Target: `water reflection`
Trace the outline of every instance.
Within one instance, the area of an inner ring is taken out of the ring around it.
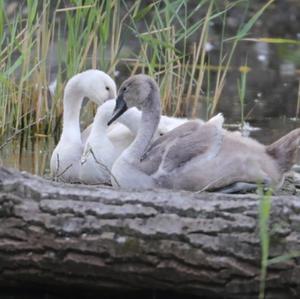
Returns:
[[[54,138],[52,137],[29,137],[25,138],[20,136],[5,145],[0,152],[1,159],[0,160],[2,166],[11,167],[16,169],[23,170],[27,171],[31,173],[43,176],[49,176],[50,171],[49,166],[50,157],[55,145]],[[4,137],[1,144],[6,141]]]
[[[268,43],[262,42],[258,42],[257,44],[256,42],[254,48],[257,54],[257,59],[265,66],[267,66],[269,64],[270,52],[270,47]]]

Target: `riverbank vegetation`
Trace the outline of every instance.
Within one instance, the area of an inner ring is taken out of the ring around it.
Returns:
[[[98,68],[107,72],[118,81],[133,73],[145,72],[153,76],[159,81],[164,112],[173,115],[196,117],[204,106],[206,118],[215,113],[220,101],[227,74],[230,69],[230,63],[238,43],[245,38],[255,23],[273,2],[269,1],[254,12],[249,12],[249,1],[240,0],[227,2],[206,0],[191,2],[183,0],[169,1],[157,1],[145,4],[144,1],[89,1],[74,0],[65,5],[65,1],[28,1],[16,6],[10,14],[5,12],[9,5],[4,1],[0,1],[1,8],[0,19],[0,92],[1,96],[0,107],[0,131],[2,135],[9,131],[18,132],[25,130],[32,133],[49,135],[55,132],[59,135],[62,113],[62,99],[63,87],[67,79],[76,73],[89,68]],[[231,35],[227,33],[228,14],[238,7],[243,13],[237,32]],[[210,53],[212,49],[211,32],[215,23],[220,27],[221,34],[214,44],[218,44],[218,60],[213,62]],[[57,82],[54,96],[50,96],[48,88],[55,76]],[[89,105],[84,113],[91,118],[95,108]],[[247,72],[249,68],[241,67],[241,72]]]

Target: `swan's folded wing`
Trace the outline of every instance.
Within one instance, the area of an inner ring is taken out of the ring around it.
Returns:
[[[164,135],[157,138],[151,145],[146,153],[145,153],[140,162],[142,162],[138,166],[141,170],[150,175],[156,172],[162,161],[162,158],[167,149],[169,144],[179,137],[185,136],[196,130],[199,125],[199,123],[195,121],[190,121],[183,124],[168,132]]]
[[[183,166],[190,161],[195,158],[199,159],[203,161],[213,159],[219,152],[222,144],[223,138],[223,130],[212,124],[206,122],[206,124],[199,126],[197,130],[193,131],[191,134],[178,138],[174,141],[173,145],[170,145],[162,161],[162,165],[161,167],[164,171],[168,172],[172,171],[176,168]]]
[[[143,167],[147,173],[154,173],[159,167],[165,171],[169,172],[184,165],[192,159],[197,157],[200,159],[210,159],[216,156],[220,150],[223,138],[223,133],[222,129],[212,123],[208,123],[202,124],[198,122],[194,122],[190,121],[182,125],[154,141],[141,162]]]

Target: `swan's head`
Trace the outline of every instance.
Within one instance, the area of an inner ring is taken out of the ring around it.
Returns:
[[[142,74],[132,76],[123,82],[119,89],[115,107],[113,115],[111,119],[108,124],[110,124],[125,112],[128,108],[135,107],[142,110],[150,101],[153,101],[153,93],[158,93],[159,89],[156,83],[152,78],[148,76],[143,74]]]
[[[83,97],[87,97],[98,105],[102,104],[106,101],[110,99],[116,98],[116,85],[113,79],[109,75],[104,72],[97,70],[92,69],[80,73],[76,75],[72,78],[68,82],[65,90],[71,90],[79,94]]]

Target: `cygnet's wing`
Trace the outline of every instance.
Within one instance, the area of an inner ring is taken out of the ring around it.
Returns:
[[[161,137],[155,140],[141,161],[141,167],[148,173],[155,173],[159,168],[166,172],[169,172],[184,165],[188,162],[197,157],[201,160],[211,159],[217,155],[221,147],[223,139],[223,132],[222,127],[223,121],[223,117],[220,115],[203,124],[196,121],[190,121],[178,127]]]
[[[161,135],[165,134],[170,131],[179,126],[189,121],[189,120],[185,118],[171,117],[163,115],[162,115],[160,119],[158,130],[160,134]]]

